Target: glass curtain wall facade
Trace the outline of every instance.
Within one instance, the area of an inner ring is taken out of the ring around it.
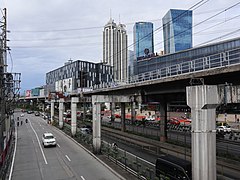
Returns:
[[[192,48],[192,11],[190,10],[186,10],[170,9],[167,13],[163,18],[162,20],[163,24],[163,28],[164,46],[164,53],[166,54],[173,53],[191,48]]]
[[[129,68],[128,73],[129,73],[128,77],[135,75],[134,74],[134,64],[133,66],[134,60],[134,51],[130,50],[128,50],[128,70]]]
[[[153,23],[149,22],[136,22],[133,29],[134,35],[134,59],[136,59],[141,56],[145,56],[146,54],[145,49],[148,49],[148,53],[150,54],[154,53],[154,47],[153,30]]]
[[[138,73],[134,75],[144,73],[151,71],[156,70],[185,62],[191,61],[198,58],[202,58],[205,57],[222,52],[240,48],[240,38],[235,38],[228,40],[224,41],[203,46],[189,49],[171,54],[150,58],[135,62],[134,65],[134,71]],[[216,57],[214,58],[218,58],[220,57]]]
[[[113,82],[113,70],[111,66],[105,65],[102,63],[95,63],[84,61],[79,60],[69,63],[67,63],[63,66],[50,72],[46,73],[46,84],[48,91],[55,92],[53,91],[64,92],[68,92],[70,93],[78,90],[79,89],[91,89],[100,84],[109,83]]]

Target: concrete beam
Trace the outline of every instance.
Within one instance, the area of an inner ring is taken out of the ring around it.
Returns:
[[[93,149],[94,153],[99,154],[101,151],[101,103],[110,102],[120,102],[122,103],[131,102],[131,100],[130,96],[116,96],[98,95],[93,95],[92,98],[93,116]],[[125,113],[125,109],[124,107],[124,111]],[[125,107],[125,105],[122,106]]]
[[[220,98],[221,103],[240,103],[240,87],[239,85],[235,86],[227,85],[219,85],[218,88],[219,100]]]
[[[92,102],[102,103],[119,102],[131,102],[131,98],[130,96],[116,95],[117,96],[113,95],[93,95],[92,98]]]

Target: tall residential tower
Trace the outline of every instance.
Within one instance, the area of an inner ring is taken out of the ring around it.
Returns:
[[[127,80],[128,69],[127,64],[128,66],[127,59],[127,51],[128,53],[127,46],[127,33],[125,29],[125,25],[123,24],[116,25],[116,24],[112,18],[110,18],[109,22],[104,26],[103,37],[103,63],[114,67],[113,68],[114,73],[113,73],[115,81],[126,82]]]
[[[163,28],[164,46],[164,53],[166,54],[173,53],[191,48],[192,48],[192,11],[190,10],[186,10],[170,9],[167,13],[163,18],[162,20],[163,24]]]

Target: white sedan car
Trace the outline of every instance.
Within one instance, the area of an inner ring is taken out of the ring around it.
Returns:
[[[42,137],[42,143],[44,147],[49,146],[55,146],[56,148],[57,143],[56,145],[56,140],[52,133],[47,133],[49,132],[45,133],[44,133]]]
[[[226,132],[231,132],[232,131],[230,127],[224,126],[219,126],[217,127],[217,131],[221,132],[219,131]]]

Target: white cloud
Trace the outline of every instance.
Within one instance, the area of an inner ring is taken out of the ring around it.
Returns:
[[[45,83],[45,73],[60,66],[70,58],[74,60],[80,59],[98,62],[102,57],[102,27],[106,24],[110,17],[110,8],[115,22],[119,23],[119,13],[121,18],[121,23],[127,24],[127,28],[129,39],[128,45],[132,44],[132,33],[133,23],[139,21],[153,21],[155,29],[161,26],[161,19],[170,8],[187,9],[200,1],[176,0],[163,1],[157,0],[148,1],[144,0],[132,0],[128,1],[110,0],[90,0],[86,1],[80,0],[50,0],[46,1],[38,0],[4,0],[0,6],[2,8],[7,7],[8,13],[8,28],[11,32],[8,36],[10,40],[8,44],[12,50],[11,53],[13,57],[14,65],[14,70],[22,73],[23,89],[41,85],[36,82]],[[234,16],[239,15],[240,11],[240,6],[237,6],[212,20],[194,28],[194,32],[203,31],[194,37],[194,43],[198,44],[240,28],[238,24],[239,18],[232,21],[224,23],[215,28],[204,31],[202,30],[219,22],[223,22]],[[229,0],[225,1],[221,0],[210,1],[194,11],[194,25],[224,9],[238,2],[237,0]],[[158,32],[155,36],[156,51],[163,49],[162,38],[162,32]],[[39,81],[30,81],[29,77],[36,77]],[[89,28],[89,29],[76,30],[76,29]],[[65,30],[67,31],[55,31],[57,30]],[[68,30],[66,29],[75,29],[75,30]]]

